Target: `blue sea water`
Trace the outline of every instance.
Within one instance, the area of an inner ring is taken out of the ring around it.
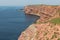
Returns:
[[[3,6],[5,7],[1,6],[0,9],[0,40],[17,40],[23,30],[24,30],[31,24],[39,17],[35,16],[29,15],[24,15],[26,14],[22,11],[18,12],[20,11],[17,11],[17,9],[20,9],[24,7],[11,7]]]

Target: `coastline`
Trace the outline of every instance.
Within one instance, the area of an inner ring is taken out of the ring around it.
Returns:
[[[45,27],[48,28],[47,26],[51,27],[51,26],[56,26],[56,27],[59,27],[60,25],[57,24],[53,24],[50,22],[50,20],[54,19],[54,18],[58,18],[59,17],[60,18],[60,13],[56,11],[60,10],[59,8],[60,8],[60,6],[56,6],[56,7],[55,6],[53,7],[51,6],[42,5],[42,9],[47,8],[41,12],[39,11],[39,9],[38,9],[39,7],[41,7],[40,5],[38,8],[36,6],[27,6],[27,7],[25,7],[25,13],[30,15],[37,15],[37,16],[40,16],[40,18],[38,19],[38,23],[36,19],[36,23],[31,24],[27,29],[21,33],[21,35],[19,36],[18,40],[39,40],[39,38],[42,38],[40,36],[38,36],[37,31],[40,33],[40,31],[39,31],[40,29],[45,29]],[[52,14],[50,15],[50,13],[49,12],[52,11]],[[37,8],[35,11],[34,7]],[[50,39],[50,37],[47,37],[48,39]],[[45,17],[49,18],[48,20]],[[33,13],[37,11],[37,13]],[[49,10],[49,11],[46,11],[46,10]],[[51,37],[53,33],[51,34]],[[26,37],[23,36],[25,35]],[[45,18],[46,20],[44,20]],[[37,38],[37,36],[39,37]],[[45,36],[43,36],[45,38]],[[45,26],[45,27],[42,26]],[[29,8],[31,8],[29,9]],[[52,9],[52,8],[54,8]],[[33,9],[31,10],[31,9]],[[48,13],[46,14],[46,13]],[[27,33],[27,32],[29,32]],[[43,33],[42,34],[43,35]],[[31,38],[31,37],[33,37]],[[52,8],[51,8],[52,7]],[[50,10],[49,9],[50,9]],[[54,9],[54,10],[53,9]],[[48,14],[48,15],[47,15]],[[46,16],[47,15],[47,16]],[[47,20],[47,21],[46,21]],[[60,21],[59,21],[60,22]],[[42,28],[43,27],[43,28]],[[48,29],[49,30],[49,29]],[[55,31],[55,30],[54,30]],[[49,31],[50,32],[50,31]],[[40,34],[39,34],[40,35]],[[48,35],[49,36],[49,35]],[[43,40],[43,39],[42,39]],[[57,40],[57,39],[56,40]]]

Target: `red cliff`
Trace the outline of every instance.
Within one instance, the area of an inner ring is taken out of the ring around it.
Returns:
[[[60,40],[60,6],[56,6],[46,5],[37,5],[39,6],[33,5],[28,5],[30,6],[26,6],[25,9],[24,9],[26,14],[36,15],[40,17],[41,18],[37,20],[36,23],[34,23],[28,27],[25,31],[22,32],[18,39],[19,40]]]
[[[26,6],[25,8],[25,12],[26,14],[30,14],[40,16],[40,21],[43,22],[47,21],[54,17],[55,16],[59,16],[60,14],[58,11],[60,11],[60,6],[55,6],[43,5],[38,6],[34,5],[29,5],[31,6]]]

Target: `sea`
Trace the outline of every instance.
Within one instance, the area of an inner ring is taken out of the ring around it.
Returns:
[[[23,10],[22,12],[20,9],[24,9],[24,6],[0,6],[0,40],[18,40],[18,38],[21,34],[21,32],[22,32],[30,25],[35,22],[38,18],[37,16],[31,15],[26,15]]]

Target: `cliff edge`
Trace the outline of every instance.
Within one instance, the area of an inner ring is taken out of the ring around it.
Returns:
[[[52,5],[54,6],[46,5],[37,5],[39,6],[35,5],[28,5],[30,6],[26,6],[25,9],[24,9],[26,14],[30,14],[40,16],[40,20],[38,21],[44,22],[49,20],[55,17],[56,17],[60,16],[60,6],[56,6]]]
[[[29,15],[29,14],[34,15],[36,15],[40,17],[36,22],[29,26],[26,30],[22,32],[18,39],[19,40],[60,40],[60,6],[56,6],[46,5],[28,5],[30,6],[26,6],[24,10],[25,10],[25,13]]]

